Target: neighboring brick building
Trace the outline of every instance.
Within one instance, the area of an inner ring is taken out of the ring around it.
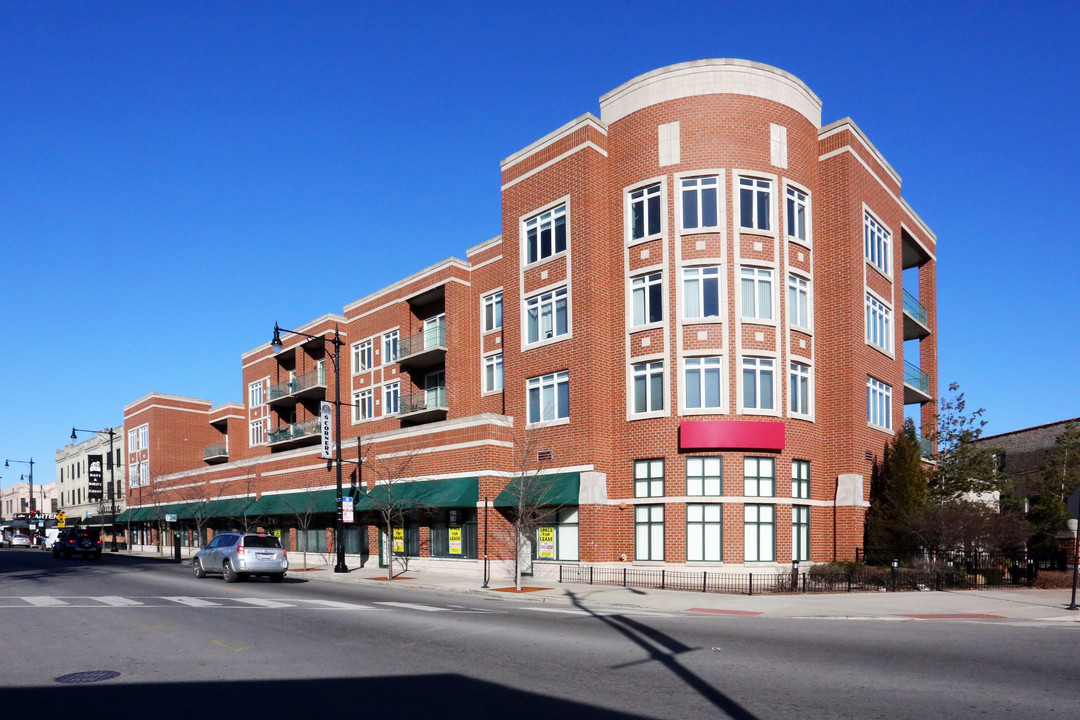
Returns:
[[[374,468],[408,463],[403,474],[430,502],[406,522],[397,546],[431,566],[479,557],[488,519],[491,557],[512,557],[504,489],[526,453],[561,499],[533,550],[538,573],[560,561],[751,567],[851,559],[862,540],[871,465],[903,421],[905,404],[920,404],[923,424],[931,422],[937,383],[935,236],[901,197],[899,176],[849,118],[821,126],[821,102],[800,80],[776,68],[740,60],[707,60],[666,67],[635,78],[600,99],[600,116],[583,115],[502,161],[503,234],[375,292],[296,330],[327,339],[340,332],[344,451],[347,495],[385,479]],[[147,437],[128,443],[129,463],[147,463],[129,491],[130,517],[147,521],[167,505],[183,519],[192,502],[217,503],[222,526],[243,515],[315,548],[332,522],[334,467],[320,458],[318,404],[335,396],[331,343],[285,333],[282,354],[263,344],[242,356],[245,403],[211,410],[207,401],[152,395],[124,409],[129,434],[146,425]],[[377,530],[353,524],[345,535],[349,552],[376,551]],[[297,532],[302,507],[320,512],[320,530]],[[905,340],[918,340],[918,357],[904,357]]]

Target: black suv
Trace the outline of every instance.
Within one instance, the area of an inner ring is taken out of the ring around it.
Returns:
[[[53,546],[54,557],[61,557],[69,558],[76,553],[81,553],[84,558],[92,557],[96,560],[101,559],[102,547],[98,529],[74,528],[68,528],[61,531]]]

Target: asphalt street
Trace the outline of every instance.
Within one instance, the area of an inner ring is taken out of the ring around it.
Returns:
[[[0,648],[5,716],[40,711],[43,702],[85,709],[88,717],[147,711],[162,717],[188,717],[192,712],[269,713],[385,712],[407,717],[423,713],[452,718],[495,712],[513,717],[664,718],[865,718],[1075,718],[1080,697],[1077,668],[1080,639],[1076,622],[980,621],[972,616],[911,623],[887,618],[765,616],[623,606],[595,601],[579,588],[568,589],[560,603],[532,602],[524,598],[408,587],[408,583],[318,581],[309,573],[292,573],[283,585],[257,581],[227,585],[218,578],[194,579],[187,565],[106,552],[101,561],[56,559],[38,550],[0,549]]]

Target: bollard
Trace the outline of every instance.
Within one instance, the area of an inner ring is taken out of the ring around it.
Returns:
[[[174,558],[177,562],[181,562],[181,537],[179,532],[174,532]]]

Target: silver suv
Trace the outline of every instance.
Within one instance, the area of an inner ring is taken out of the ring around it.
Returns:
[[[192,561],[193,574],[197,578],[203,578],[209,573],[221,573],[225,581],[230,583],[245,579],[252,575],[265,575],[273,582],[282,582],[288,568],[287,554],[275,536],[260,533],[228,532],[217,535],[207,546],[196,553]]]

